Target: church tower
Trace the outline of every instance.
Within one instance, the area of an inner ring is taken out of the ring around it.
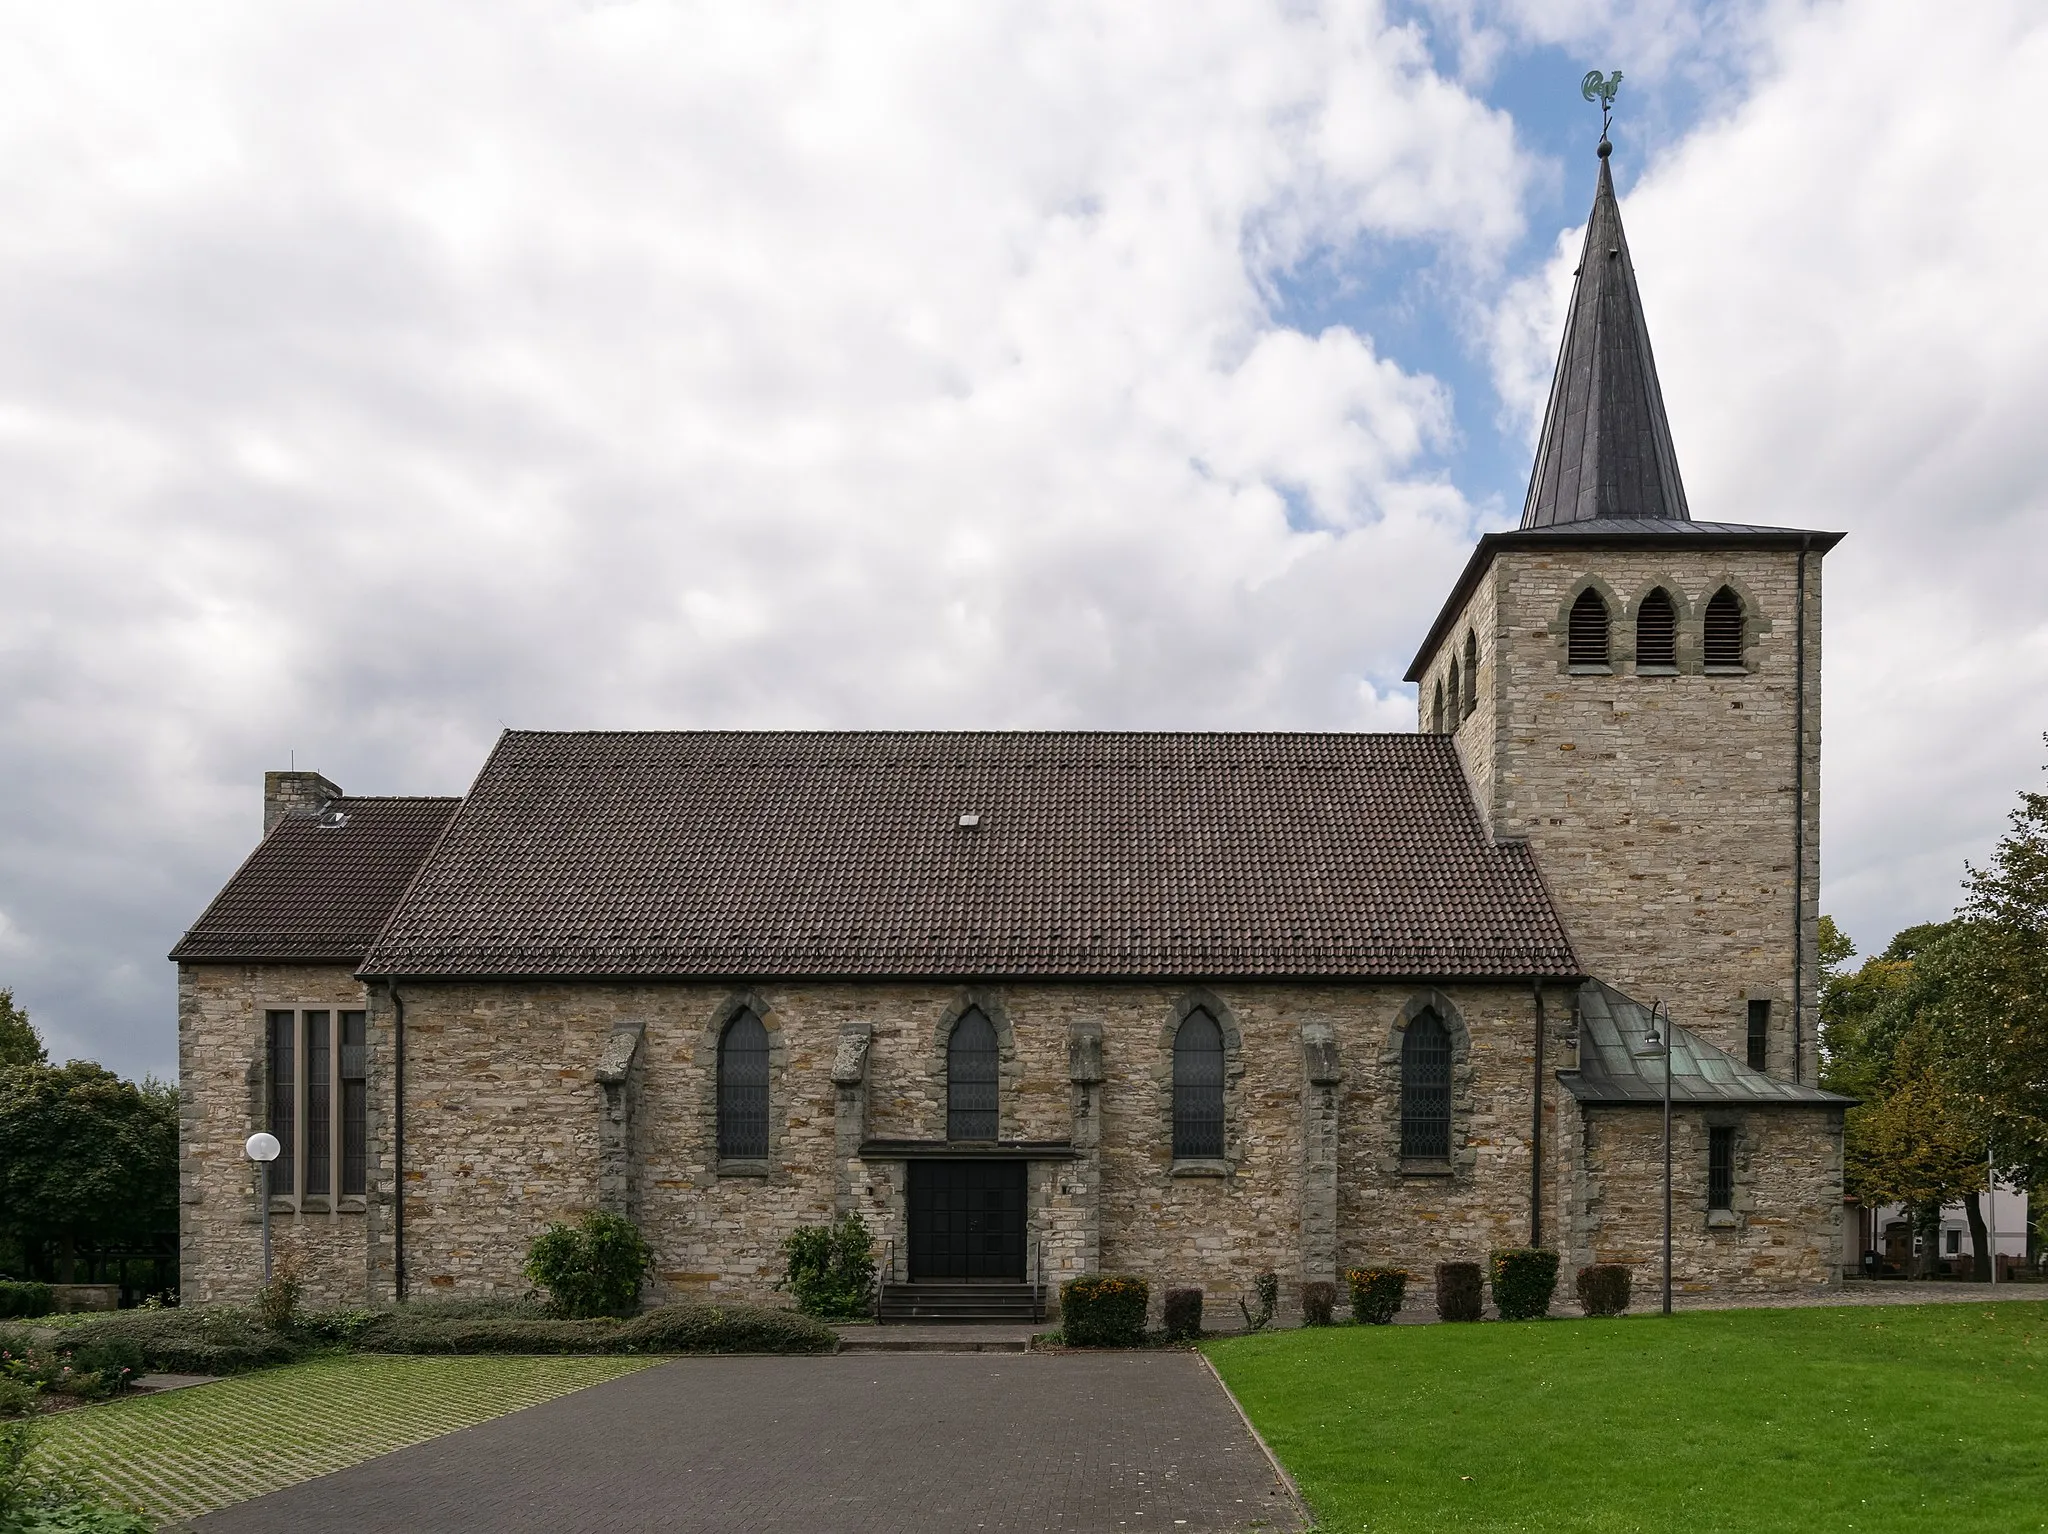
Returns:
[[[1419,689],[1420,729],[1452,736],[1480,809],[1496,838],[1530,842],[1586,971],[1645,1002],[1662,997],[1680,1026],[1787,1081],[1816,1079],[1821,561],[1842,535],[1690,517],[1602,136],[1597,188],[1521,523],[1481,539],[1406,675]]]

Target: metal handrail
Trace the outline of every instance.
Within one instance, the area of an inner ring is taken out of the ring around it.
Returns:
[[[884,1288],[894,1280],[893,1238],[885,1243],[885,1264],[876,1276],[874,1292],[875,1314],[879,1321]]]

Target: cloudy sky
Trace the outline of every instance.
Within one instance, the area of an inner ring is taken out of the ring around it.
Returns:
[[[1865,947],[1953,907],[1963,860],[1988,848],[2019,788],[2037,783],[2048,719],[2048,17],[2032,3],[1687,4],[1680,1],[985,0],[977,5],[550,0],[2,4],[0,31],[0,973],[64,1055],[168,1074],[176,1059],[171,944],[259,833],[260,773],[294,759],[359,792],[459,793],[502,726],[967,726],[1411,728],[1405,662],[1475,534],[1514,521],[1592,175],[1597,116],[1576,90],[1589,66],[1624,71],[1615,167],[1694,515],[1848,530],[1827,571],[1824,903]]]

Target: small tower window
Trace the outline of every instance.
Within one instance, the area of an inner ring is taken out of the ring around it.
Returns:
[[[1609,613],[1605,602],[1596,590],[1588,587],[1576,600],[1569,615],[1568,660],[1571,666],[1605,667],[1609,665]]]
[[[1447,708],[1446,721],[1448,729],[1455,733],[1462,716],[1460,702],[1459,669],[1455,656],[1449,668],[1447,679]]]
[[[1676,669],[1676,610],[1669,595],[1662,587],[1649,592],[1638,608],[1636,635],[1636,664],[1639,671],[1647,669]]]
[[[1464,713],[1467,717],[1475,711],[1477,703],[1477,692],[1478,648],[1475,634],[1468,630],[1464,645]]]
[[[1709,668],[1742,668],[1745,643],[1745,619],[1741,600],[1732,589],[1724,586],[1710,599],[1706,610],[1704,629],[1704,661]]]
[[[1444,688],[1440,678],[1435,685],[1434,702],[1431,727],[1433,732],[1440,734],[1444,732],[1445,723],[1444,706]]]
[[[1709,1211],[1731,1211],[1733,1206],[1734,1178],[1734,1129],[1730,1127],[1710,1127],[1709,1133],[1708,1205]]]
[[[1752,999],[1748,1001],[1747,1063],[1751,1068],[1759,1071],[1767,1069],[1771,1004],[1768,999]]]

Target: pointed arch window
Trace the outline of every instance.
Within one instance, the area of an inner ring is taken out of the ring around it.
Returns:
[[[1440,678],[1435,685],[1434,702],[1431,728],[1434,733],[1444,733],[1445,722],[1444,707],[1444,684]]]
[[[998,1138],[1000,1058],[998,1040],[993,1024],[977,1006],[964,1012],[954,1026],[948,1044],[947,1069],[948,1120],[947,1139],[954,1141],[993,1141]]]
[[[1468,630],[1464,644],[1464,714],[1469,717],[1476,710],[1477,698],[1478,647],[1475,634]]]
[[[1570,612],[1568,636],[1568,663],[1572,666],[1605,667],[1609,665],[1609,613],[1606,603],[1597,590],[1589,587],[1576,600]]]
[[[1661,587],[1651,591],[1640,603],[1637,614],[1635,654],[1637,670],[1676,670],[1676,610],[1670,595]]]
[[[751,1010],[744,1010],[732,1019],[720,1037],[718,1052],[718,1140],[720,1157],[738,1160],[764,1160],[768,1157],[770,1052],[767,1029]]]
[[[1448,670],[1446,695],[1447,699],[1446,726],[1451,732],[1455,732],[1461,720],[1459,665],[1454,655]]]
[[[1450,1152],[1451,1107],[1450,1096],[1452,1052],[1449,1033],[1435,1011],[1425,1007],[1406,1028],[1401,1049],[1401,1156],[1412,1159],[1448,1160]]]
[[[1173,1156],[1177,1159],[1221,1159],[1224,1153],[1225,1095],[1225,1054],[1222,1030],[1212,1014],[1199,1007],[1189,1013],[1176,1031],[1173,1054]]]
[[[1713,595],[1707,606],[1704,625],[1704,662],[1710,668],[1742,668],[1746,636],[1745,616],[1741,600],[1731,588],[1724,586]]]

